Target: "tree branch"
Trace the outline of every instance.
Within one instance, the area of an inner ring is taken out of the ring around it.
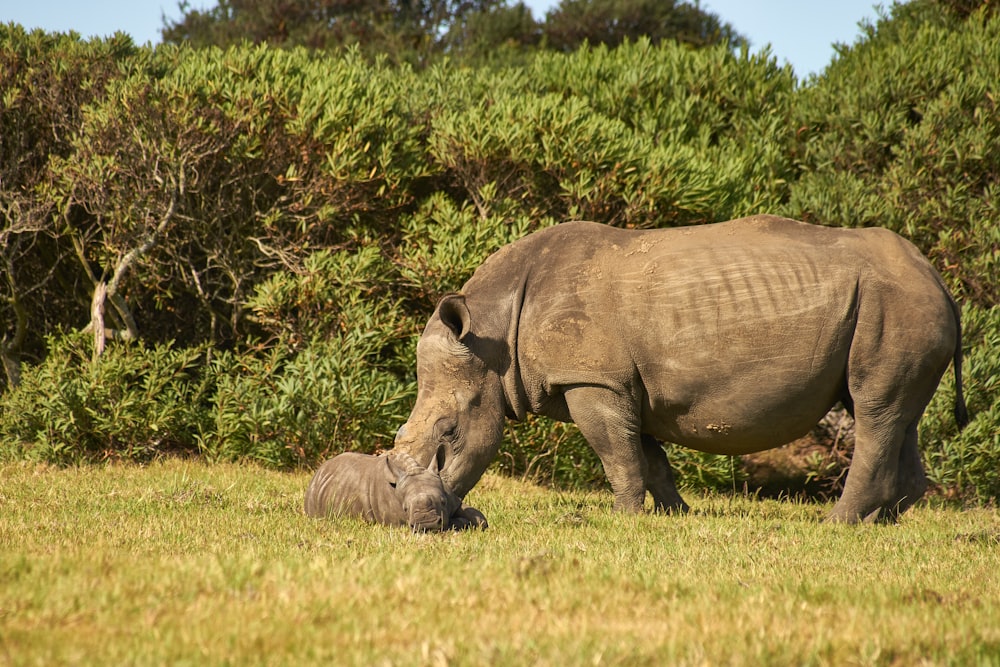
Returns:
[[[178,200],[185,190],[185,171],[182,163],[166,210],[155,227],[143,238],[141,243],[126,253],[118,263],[110,280],[106,284],[102,281],[96,282],[91,312],[91,324],[95,338],[95,358],[103,352],[105,338],[128,340],[138,339],[139,334],[138,327],[129,307],[119,290],[122,281],[129,270],[147,253],[154,247],[175,216]],[[104,325],[104,310],[106,301],[111,301],[125,328],[125,332],[109,332]]]

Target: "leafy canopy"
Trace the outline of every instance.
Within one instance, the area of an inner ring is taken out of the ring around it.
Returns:
[[[182,19],[165,24],[162,34],[165,43],[188,43],[196,47],[233,45],[245,41],[284,47],[302,46],[326,50],[357,45],[368,57],[386,56],[390,61],[424,65],[444,55],[476,62],[509,57],[541,48],[570,52],[584,44],[613,46],[647,36],[654,43],[670,39],[697,47],[721,43],[735,46],[744,42],[734,29],[715,15],[689,3],[672,0],[564,0],[539,23],[524,2],[509,4],[507,0],[219,0],[218,5],[205,11],[190,8],[189,2],[181,2]]]

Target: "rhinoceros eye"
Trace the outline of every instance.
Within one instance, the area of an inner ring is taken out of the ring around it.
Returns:
[[[434,436],[436,440],[451,440],[455,437],[457,429],[457,422],[450,418],[441,418],[435,423],[434,430]]]

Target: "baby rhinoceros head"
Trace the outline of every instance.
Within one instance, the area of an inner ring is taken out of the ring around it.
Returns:
[[[453,495],[446,490],[438,472],[436,457],[426,469],[409,455],[400,452],[393,455],[389,460],[397,477],[395,485],[396,492],[401,500],[408,524],[414,532],[439,531],[448,529],[452,512],[456,509]]]

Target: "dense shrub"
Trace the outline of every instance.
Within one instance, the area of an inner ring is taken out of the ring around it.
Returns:
[[[252,460],[274,466],[285,467],[315,463],[345,450],[372,452],[391,446],[395,430],[405,420],[415,388],[371,362],[388,342],[378,334],[358,328],[332,339],[311,345],[298,354],[285,355],[276,350],[263,357],[226,354],[213,361],[210,371],[216,387],[209,413],[214,421],[199,436],[199,447],[209,458],[227,460]]]
[[[531,231],[572,218],[590,218],[626,227],[681,226],[771,211],[822,223],[888,226],[919,244],[966,306],[967,390],[974,422],[959,435],[951,417],[949,375],[927,413],[922,430],[931,478],[947,494],[982,501],[997,497],[1000,465],[998,362],[1000,239],[998,228],[1000,19],[983,12],[954,12],[924,0],[894,8],[818,76],[802,83],[768,54],[718,47],[695,50],[644,41],[474,68],[443,62],[421,71],[365,60],[356,50],[334,55],[247,45],[227,49],[137,48],[126,38],[85,41],[0,26],[0,214],[3,227],[3,359],[9,384],[0,398],[2,455],[62,461],[149,457],[165,451],[199,452],[211,458],[260,460],[276,466],[308,465],[345,448],[373,451],[388,446],[414,399],[414,343],[440,295],[458,289],[490,252]],[[509,428],[498,468],[558,484],[590,484],[603,479],[598,461],[573,427],[534,418]],[[671,457],[683,481],[726,489],[744,478],[738,462],[672,448]],[[97,358],[86,341],[111,340]]]
[[[998,188],[1000,169],[1000,116],[997,105],[1000,70],[1000,16],[974,15],[965,22],[938,11],[932,13],[925,1],[902,7],[896,20],[884,19],[880,29],[871,31],[868,39],[847,50],[812,85],[802,90],[795,108],[805,172],[791,187],[791,200],[785,211],[792,216],[843,225],[888,227],[915,242],[940,267],[957,298],[988,307],[1000,303],[1000,238]]]
[[[959,433],[950,413],[955,394],[954,377],[950,372],[946,375],[921,425],[920,435],[929,478],[945,495],[983,502],[1000,498],[1000,405],[1000,306],[987,309],[969,306],[963,310],[963,323],[967,352],[963,366],[964,387],[972,422]]]
[[[26,373],[19,387],[4,393],[0,418],[0,456],[65,463],[122,459],[140,461],[165,453],[196,453],[198,433],[204,429],[212,386],[203,370],[207,351],[201,347],[177,348],[165,344],[147,348],[139,344],[112,346],[99,359],[93,359],[88,335],[71,334],[51,336],[46,360]]]
[[[212,361],[210,370],[215,386],[211,409],[213,424],[200,434],[200,447],[210,458],[255,460],[277,466],[309,464],[348,449],[372,452],[391,445],[396,427],[403,422],[412,401],[415,360],[407,336],[413,329],[388,291],[392,267],[377,244],[360,241],[355,246],[337,251],[320,250],[305,258],[300,272],[278,272],[262,283],[248,301],[259,326],[271,335],[269,341],[261,344],[262,354],[225,354]]]
[[[44,34],[41,30],[27,33],[18,26],[0,24],[0,277],[0,354],[5,372],[0,378],[0,389],[18,382],[21,357],[38,360],[45,354],[45,336],[60,326],[74,326],[72,305],[81,293],[72,260],[73,246],[60,237],[61,219],[54,209],[52,198],[36,196],[36,191],[48,181],[48,160],[72,154],[72,139],[80,127],[85,107],[104,96],[106,88],[143,57],[126,35],[117,35],[110,39],[85,42],[74,36]]]
[[[789,162],[780,146],[791,137],[773,134],[786,114],[794,79],[766,57],[734,56],[722,48],[696,52],[644,42],[614,50],[600,49],[541,59],[529,69],[469,69],[440,65],[419,76],[408,69],[369,63],[352,51],[339,57],[261,47],[195,50],[181,48],[135,49],[94,97],[79,105],[76,124],[67,124],[61,150],[49,150],[37,176],[16,191],[39,209],[47,226],[10,264],[12,277],[41,262],[57,268],[61,282],[74,288],[60,295],[58,313],[47,312],[48,299],[36,299],[22,331],[39,341],[50,318],[67,325],[87,321],[98,286],[108,287],[108,330],[160,341],[207,342],[232,347],[258,333],[246,318],[248,296],[277,270],[297,271],[312,250],[342,246],[359,235],[374,238],[403,266],[414,263],[397,249],[431,210],[478,214],[481,237],[495,236],[482,247],[491,249],[540,225],[584,216],[630,226],[703,221],[745,213],[781,198]],[[612,74],[640,67],[671,85],[669,96],[646,97],[638,88],[618,108],[610,102],[614,94],[587,83],[588,71],[596,71],[617,89],[623,79]],[[761,129],[757,122],[767,123],[780,148],[763,154],[752,146]],[[462,275],[443,273],[437,277],[437,289],[459,287]],[[9,301],[38,296],[15,281]],[[64,248],[40,257],[42,235]],[[7,30],[2,38],[11,50],[26,36]],[[425,294],[407,294],[405,288],[396,296],[423,307]],[[737,119],[754,117],[747,128]]]
[[[477,206],[470,204],[459,205],[444,195],[432,195],[419,210],[403,219],[403,236],[397,248],[395,261],[399,286],[404,289],[411,299],[415,299],[424,315],[432,311],[437,297],[445,293],[458,290],[474,271],[492,252],[535,229],[552,223],[551,219],[534,219],[510,208],[508,202],[496,203],[494,186],[486,186],[478,191]]]

